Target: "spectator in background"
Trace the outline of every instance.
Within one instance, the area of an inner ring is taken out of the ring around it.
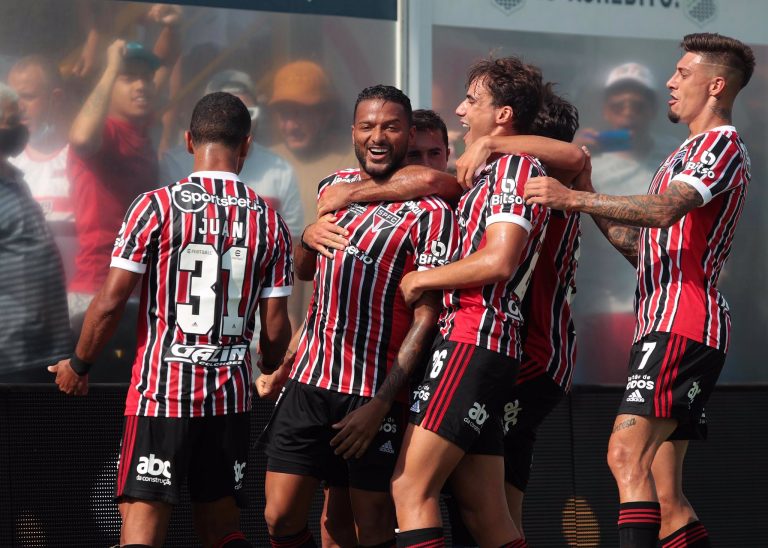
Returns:
[[[302,60],[290,63],[279,69],[275,74],[269,106],[275,115],[281,142],[271,150],[289,161],[295,170],[306,224],[312,224],[317,219],[317,201],[318,183],[337,171],[358,163],[349,146],[349,135],[347,127],[337,123],[340,119],[337,101],[328,78],[322,67],[311,61]],[[301,317],[306,314],[312,293],[312,282],[300,281],[297,278],[292,296],[291,311],[301,310]]]
[[[75,263],[75,273],[69,284],[69,303],[75,331],[79,330],[84,311],[105,280],[115,235],[119,230],[123,214],[138,194],[156,188],[158,183],[158,162],[148,131],[153,119],[153,101],[155,94],[154,73],[161,63],[155,55],[138,44],[116,40],[107,49],[107,65],[100,79],[73,122],[69,136],[68,174],[72,185],[79,250]],[[127,328],[125,333],[114,338],[115,351],[104,353],[106,361],[117,356],[127,376],[132,357],[126,354],[135,344],[135,332]],[[124,327],[135,325],[136,306],[134,302],[128,311]],[[103,367],[102,371],[118,371],[116,367]]]
[[[77,246],[74,218],[74,209],[66,167],[68,151],[67,136],[71,119],[69,107],[60,71],[52,61],[41,55],[33,55],[21,59],[13,66],[8,77],[8,84],[18,93],[21,121],[29,130],[29,141],[23,152],[9,161],[21,171],[33,197],[40,205],[62,256],[67,277],[72,276]]]
[[[338,118],[337,102],[326,74],[322,67],[312,61],[297,61],[287,64],[278,70],[274,79],[272,94],[269,105],[275,114],[281,142],[273,149],[277,154],[290,161],[297,173],[306,223],[312,223],[316,218],[317,183],[336,171],[357,163],[350,150],[348,132],[334,125],[334,120]]]
[[[653,175],[670,150],[678,145],[673,137],[651,135],[651,126],[657,114],[659,101],[657,83],[650,70],[645,65],[629,62],[611,69],[605,84],[602,114],[608,130],[600,132],[589,128],[579,132],[573,143],[588,146],[592,154],[593,180],[599,192],[618,195],[640,194],[645,192]],[[626,362],[626,348],[632,337],[635,319],[633,304],[636,276],[632,269],[621,256],[616,253],[592,222],[582,224],[581,262],[595,266],[579,274],[579,297],[574,304],[576,318],[585,333],[604,333],[603,337],[584,337],[579,354],[579,377],[595,382],[624,382],[624,369],[615,365]]]
[[[24,150],[30,133],[22,123],[17,94],[7,86],[0,84],[0,264],[4,265],[0,281],[0,382],[49,382],[44,365],[65,357],[71,352],[71,343],[66,298],[61,261],[39,205],[33,199],[21,176],[21,172],[10,164],[8,159]]]
[[[252,140],[248,156],[239,175],[240,180],[250,187],[272,207],[276,209],[285,221],[295,242],[300,235],[304,226],[304,213],[294,170],[288,162],[255,142],[255,135],[260,108],[256,101],[253,82],[247,74],[234,70],[227,70],[217,73],[206,86],[205,94],[216,92],[225,92],[233,94],[245,104],[251,117],[251,130]],[[161,160],[161,184],[168,184],[181,180],[192,172],[193,156],[188,153],[185,146],[179,146],[168,151]],[[293,325],[298,326],[306,313],[306,308],[301,298],[291,298],[289,305],[289,311]],[[254,340],[258,340],[260,324],[257,316]]]

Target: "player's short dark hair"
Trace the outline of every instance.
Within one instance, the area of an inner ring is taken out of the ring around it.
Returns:
[[[198,101],[194,108],[190,124],[190,131],[193,143],[197,145],[209,143],[217,143],[222,144],[229,148],[237,148],[250,135],[251,125],[251,120],[247,109],[241,100],[234,95],[224,92],[215,92],[206,95]]]
[[[521,133],[527,133],[533,121],[540,109],[542,100],[542,81],[540,69],[527,64],[515,57],[506,57],[497,59],[490,58],[479,61],[470,67],[467,77],[467,89],[476,79],[482,79],[492,98],[495,107],[510,106],[514,113],[514,128]]]
[[[366,100],[378,99],[393,102],[403,106],[409,126],[413,124],[413,113],[410,99],[399,89],[393,86],[379,84],[374,86],[367,87],[360,92],[355,103],[353,114],[353,121],[356,114],[357,108],[360,103]]]
[[[554,92],[554,84],[549,82],[544,85],[543,102],[540,110],[531,126],[532,134],[568,142],[572,142],[575,134],[579,127],[579,116],[577,108],[571,103]]]
[[[684,51],[701,54],[706,62],[724,66],[729,68],[738,76],[741,88],[747,85],[754,71],[755,61],[752,49],[739,40],[716,33],[695,33],[684,36],[680,46]]]
[[[449,147],[448,134],[446,125],[442,118],[433,110],[425,109],[418,109],[413,112],[413,124],[417,131],[439,131],[443,137],[443,141],[447,150]]]

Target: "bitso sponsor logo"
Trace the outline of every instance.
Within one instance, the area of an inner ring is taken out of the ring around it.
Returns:
[[[149,457],[145,456],[140,457],[139,462],[136,468],[137,473],[136,480],[144,482],[157,483],[169,486],[171,485],[171,465],[169,461],[158,458],[153,454],[150,454]]]
[[[233,467],[234,471],[235,489],[238,490],[242,488],[242,481],[244,477],[245,469],[247,464],[246,462],[240,463],[236,460]]]
[[[510,427],[517,425],[518,421],[518,416],[522,409],[519,404],[519,400],[517,399],[512,402],[507,402],[504,407],[503,425],[505,434],[509,432]]]
[[[169,348],[164,357],[164,361],[175,362],[189,363],[211,367],[236,366],[244,363],[248,349],[247,345],[229,345],[225,346],[205,345],[186,345],[175,343]]]
[[[443,242],[437,241],[432,241],[430,245],[430,249],[429,253],[422,253],[418,255],[417,262],[418,266],[440,265],[444,265],[446,262],[447,246]]]
[[[263,208],[257,201],[246,198],[227,195],[217,195],[208,193],[202,186],[196,183],[189,182],[173,187],[172,192],[172,200],[175,206],[182,211],[188,213],[196,213],[202,211],[207,205],[224,206],[234,206],[246,208],[259,212],[263,212]]]
[[[474,429],[478,433],[479,433],[483,425],[489,417],[489,415],[485,408],[485,405],[475,402],[469,411],[468,416],[464,418],[464,422]]]

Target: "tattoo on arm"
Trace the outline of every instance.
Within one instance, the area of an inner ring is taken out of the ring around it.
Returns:
[[[633,266],[637,266],[639,247],[638,249],[640,228],[625,225],[599,216],[593,216],[593,220],[609,242],[630,262]]]
[[[629,428],[636,424],[636,420],[635,418],[631,418],[622,422],[615,426],[612,432],[615,433],[621,430]]]
[[[584,192],[578,193],[577,203],[575,209],[621,223],[641,227],[669,227],[689,211],[699,206],[703,203],[701,195],[693,186],[674,180],[662,194],[623,196],[613,196]]]
[[[395,399],[400,390],[405,386],[413,371],[423,359],[430,346],[437,327],[437,318],[440,307],[438,294],[430,293],[421,298],[428,298],[430,304],[423,306],[429,309],[428,313],[424,313],[422,318],[416,318],[399,349],[397,359],[375,396],[391,404]]]

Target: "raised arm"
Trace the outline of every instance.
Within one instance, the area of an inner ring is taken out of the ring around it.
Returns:
[[[273,372],[280,366],[291,338],[291,327],[287,309],[287,297],[264,298],[260,299],[259,305],[261,324],[261,331],[259,345],[261,352],[262,359],[259,367],[263,372],[268,374]]]
[[[517,135],[515,136],[484,136],[472,143],[457,161],[457,179],[465,188],[469,188],[474,180],[475,172],[486,164],[489,157],[494,154],[528,154],[538,159],[548,167],[555,169],[566,178],[575,177],[584,167],[585,153],[576,145],[562,141],[533,135]]]
[[[440,295],[436,293],[427,293],[415,304],[413,322],[398,352],[396,360],[376,394],[369,402],[350,413],[332,427],[340,431],[331,441],[337,455],[342,455],[345,459],[361,457],[373,439],[399,393],[406,386],[412,373],[423,360],[429,348],[437,328],[437,321],[440,310]]]
[[[101,146],[103,135],[104,124],[109,110],[113,86],[119,74],[123,61],[125,42],[121,40],[116,40],[107,48],[107,65],[100,79],[75,118],[69,131],[69,144],[80,157],[87,157],[96,153]]]
[[[463,191],[454,176],[425,166],[409,165],[400,168],[389,176],[376,179],[363,179],[359,182],[347,185],[334,185],[325,190],[318,202],[318,214],[322,215],[342,208],[354,202],[395,201],[404,201],[431,195],[438,195],[450,202],[454,202],[459,198]]]

